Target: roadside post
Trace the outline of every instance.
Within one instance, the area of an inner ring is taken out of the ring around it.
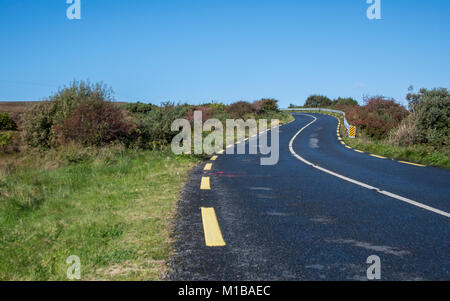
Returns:
[[[355,138],[356,133],[356,129],[355,126],[350,126],[349,134],[349,138]]]

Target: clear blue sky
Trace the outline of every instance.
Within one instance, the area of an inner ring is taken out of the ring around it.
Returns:
[[[368,20],[366,16],[366,0],[312,0],[308,1],[266,0],[184,0],[82,0],[82,20],[72,22],[66,18],[66,0],[0,0],[0,100],[41,100],[72,80],[89,79],[93,82],[102,81],[114,88],[116,99],[120,101],[150,101],[157,104],[167,100],[197,103],[213,100],[227,103],[239,100],[251,101],[263,97],[279,98],[281,107],[291,103],[302,104],[308,95],[318,93],[334,98],[340,96],[351,96],[361,101],[363,95],[385,95],[403,102],[410,83],[417,87],[450,87],[450,0],[382,0],[382,20]]]

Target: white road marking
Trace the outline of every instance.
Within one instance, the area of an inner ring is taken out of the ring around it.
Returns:
[[[314,164],[300,156],[294,151],[293,146],[294,141],[300,134],[304,130],[312,124],[316,122],[317,118],[311,115],[303,114],[304,115],[314,118],[314,120],[305,126],[296,133],[290,141],[289,146],[290,152],[299,160],[310,166],[341,179],[360,186],[377,192],[384,195],[407,203],[415,206],[435,213],[446,217],[450,219],[450,213],[434,208],[429,206],[395,194],[364,183],[350,178],[339,174],[319,166]]]

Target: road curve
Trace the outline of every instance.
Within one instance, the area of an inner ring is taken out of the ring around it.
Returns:
[[[339,142],[336,135],[337,119],[331,116],[316,114],[297,114],[294,122],[280,127],[280,161],[274,166],[260,166],[260,155],[219,155],[208,172],[203,170],[203,165],[194,170],[180,200],[175,224],[176,254],[172,263],[173,271],[168,278],[175,280],[366,280],[367,258],[374,254],[381,258],[381,280],[450,280],[450,219],[440,213],[450,213],[450,171],[438,168],[407,165],[393,160],[376,158],[347,148]],[[206,247],[202,222],[201,207],[214,208],[226,245],[222,247]],[[200,190],[201,177],[210,177],[210,190]],[[421,207],[381,193],[381,190],[424,206]],[[342,176],[377,189],[373,190],[345,180]],[[304,163],[309,161],[313,166]]]

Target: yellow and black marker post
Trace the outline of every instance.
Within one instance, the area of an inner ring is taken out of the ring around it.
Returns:
[[[356,127],[354,126],[350,126],[349,135],[350,138],[355,138],[356,132]]]

